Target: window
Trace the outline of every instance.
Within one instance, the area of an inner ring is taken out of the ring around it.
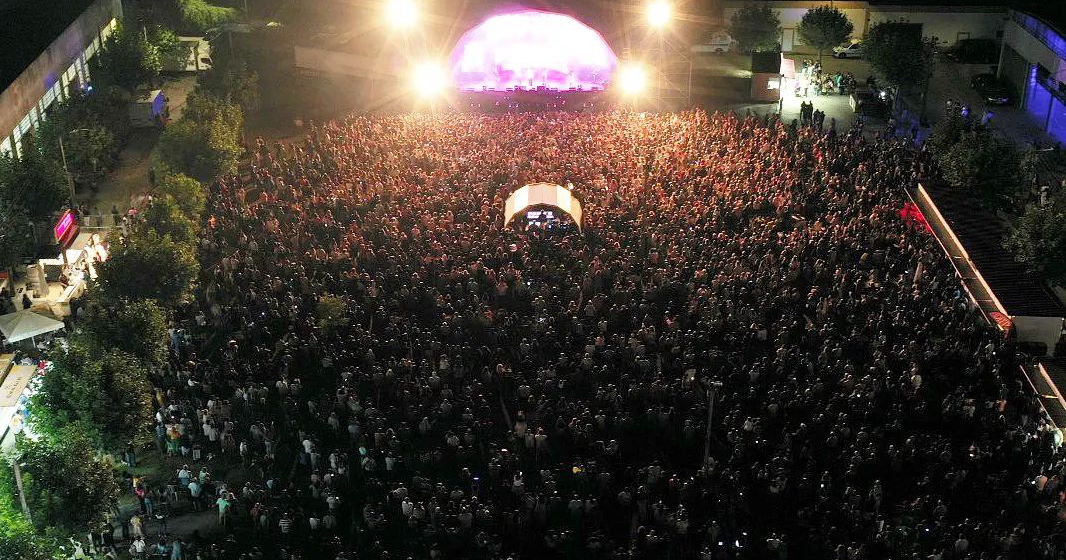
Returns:
[[[42,115],[46,115],[46,112],[51,105],[55,102],[57,96],[54,89],[50,88],[44,95],[41,99],[38,105],[38,109]]]
[[[36,118],[32,109],[31,112],[25,116],[19,124],[18,129],[17,129],[21,136],[31,132],[33,129]]]
[[[63,74],[62,79],[63,88],[68,92],[78,88],[80,85],[78,82],[76,64],[72,64]]]
[[[0,142],[0,156],[9,155],[13,155],[13,151],[11,142],[11,138],[5,138],[1,144]]]

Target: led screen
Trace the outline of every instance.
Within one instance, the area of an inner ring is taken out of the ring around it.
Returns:
[[[523,89],[528,90],[544,87],[551,89],[592,91],[606,88],[617,65],[617,58],[600,34],[572,17],[561,14],[536,11],[524,11],[491,17],[463,35],[452,52],[450,62],[455,84],[463,91]]]

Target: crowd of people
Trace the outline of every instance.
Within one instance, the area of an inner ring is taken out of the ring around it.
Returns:
[[[203,266],[198,300],[182,311],[172,339],[172,365],[156,392],[159,445],[180,462],[173,499],[217,508],[223,537],[185,547],[178,558],[271,559],[663,559],[1066,559],[1059,517],[1066,466],[1034,395],[1020,380],[1009,341],[980,320],[935,242],[919,220],[905,219],[903,189],[930,171],[925,157],[906,143],[786,126],[775,119],[697,112],[653,114],[625,112],[359,116],[315,126],[297,143],[254,146],[250,172],[213,184],[199,252]],[[504,201],[513,190],[538,181],[572,186],[583,205],[582,227],[504,227]],[[219,455],[242,463],[242,481],[214,480],[198,464]]]
[[[809,95],[847,95],[855,91],[857,87],[857,82],[852,72],[829,72],[823,71],[821,62],[804,58],[801,64],[800,73],[796,82],[796,88],[795,95],[805,97]],[[868,88],[872,87],[868,80],[866,84]]]

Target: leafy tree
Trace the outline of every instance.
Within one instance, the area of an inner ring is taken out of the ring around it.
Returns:
[[[241,55],[217,56],[213,58],[213,67],[201,75],[197,86],[198,90],[237,105],[244,111],[249,111],[258,107],[259,101],[259,78],[257,73],[249,68],[247,61]]]
[[[166,363],[168,340],[166,311],[153,300],[117,301],[99,302],[97,298],[93,297],[90,305],[86,307],[86,315],[82,322],[82,328],[88,337],[97,347],[117,349],[129,353],[146,365],[160,367]]]
[[[1014,253],[1016,260],[1025,264],[1032,270],[1045,275],[1052,281],[1061,285],[1066,285],[1066,212],[1052,205],[1040,206],[1030,205],[1023,216],[1019,219],[1005,240],[1004,246]]]
[[[239,135],[243,122],[243,115],[239,106],[219,97],[201,92],[195,92],[188,96],[183,114],[184,119],[203,124],[206,123],[219,122],[226,128],[235,132]]]
[[[102,86],[103,91],[114,85],[128,91],[134,91],[145,83],[151,83],[155,81],[162,69],[162,59],[159,48],[147,39],[143,31],[135,26],[120,23],[102,47],[99,53],[91,63],[90,72],[95,82]]]
[[[938,158],[949,151],[959,140],[964,132],[971,129],[973,123],[968,123],[956,112],[952,112],[953,113],[941,120],[935,126],[927,144],[932,154]]]
[[[204,0],[176,0],[182,17],[186,25],[202,32],[209,28],[236,20],[237,12],[234,8],[216,6],[208,3]]]
[[[8,508],[0,507],[0,558],[26,560],[59,560],[63,557],[57,542],[53,539],[39,536],[33,527],[21,513]]]
[[[746,53],[776,50],[780,48],[781,27],[779,18],[773,10],[766,4],[759,6],[750,4],[746,4],[731,17],[730,36],[737,41],[741,51]]]
[[[128,300],[155,299],[162,306],[169,308],[189,299],[192,286],[198,272],[198,264],[191,246],[149,232],[132,236],[114,246],[111,258],[99,265],[99,277],[96,285],[104,299],[123,299]]]
[[[182,119],[165,130],[160,140],[159,147],[162,160],[170,168],[187,174],[201,181],[209,181],[221,175],[235,173],[242,150],[240,145],[243,114],[238,106],[214,96],[200,92],[189,96]]]
[[[25,209],[28,216],[32,221],[46,221],[52,217],[56,211],[65,206],[69,199],[69,188],[60,162],[45,153],[33,135],[27,135],[22,138],[22,145],[19,158],[14,158],[9,155],[0,156],[0,198],[10,201],[14,201]]]
[[[934,67],[935,39],[924,39],[921,34],[921,25],[904,22],[881,22],[873,26],[866,35],[863,42],[864,55],[879,76],[891,85],[902,90],[908,90],[927,83]]]
[[[10,271],[24,257],[30,254],[33,248],[33,242],[30,222],[25,210],[22,206],[4,197],[0,197],[0,270]]]
[[[115,99],[104,91],[91,95],[74,90],[68,99],[53,104],[49,111],[49,118],[41,123],[39,130],[42,148],[54,159],[60,160],[63,155],[59,149],[59,142],[62,137],[67,164],[76,183],[99,181],[115,164],[120,149],[119,140],[128,135],[128,105],[126,101]]]
[[[108,510],[116,503],[119,491],[110,459],[96,457],[91,441],[82,426],[75,424],[64,428],[59,437],[33,440],[20,435],[16,441],[15,458],[22,465],[23,485],[34,523],[39,527],[56,527],[69,532],[81,532],[87,527],[94,529],[105,523]]]
[[[798,28],[798,32],[803,41],[818,48],[820,63],[824,50],[844,43],[850,36],[854,29],[853,24],[848,19],[844,13],[834,7],[826,6],[821,6],[808,10],[804,15]]]
[[[162,162],[171,169],[188,175],[200,181],[210,181],[222,175],[235,173],[241,152],[239,137],[218,121],[202,124],[190,120],[182,119],[166,128],[160,138],[159,151]]]
[[[203,186],[199,181],[180,173],[165,173],[157,184],[156,191],[159,195],[172,197],[187,217],[193,220],[198,220],[205,208],[207,195]]]
[[[330,294],[324,294],[317,303],[316,312],[319,327],[330,330],[347,325],[349,321],[347,314],[347,303],[343,298]]]
[[[132,355],[117,349],[101,350],[90,337],[74,337],[66,349],[54,350],[52,368],[44,378],[38,391],[31,397],[32,421],[37,432],[57,439],[65,434],[65,428],[72,423],[80,423],[80,430],[98,447],[114,451],[124,449],[128,443],[144,443],[150,439],[149,427],[153,419],[152,388],[143,365]]]
[[[955,142],[937,159],[944,179],[955,188],[969,190],[992,208],[1008,208],[1012,203],[1013,196],[1017,188],[1021,171],[1019,153],[1011,145],[998,141],[982,128],[970,128],[963,131]]]
[[[151,42],[159,52],[161,69],[172,68],[184,69],[188,60],[191,48],[188,44],[181,41],[176,33],[163,27],[156,26],[151,36]]]
[[[184,214],[181,208],[171,196],[164,196],[154,200],[143,214],[143,222],[139,225],[146,231],[161,236],[168,236],[179,243],[190,243],[195,241],[197,233],[196,224]]]

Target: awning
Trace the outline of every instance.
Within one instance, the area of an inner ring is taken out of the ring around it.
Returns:
[[[64,328],[64,323],[39,314],[29,310],[24,310],[18,312],[0,316],[0,331],[8,341],[12,343],[39,335],[55,331]]]
[[[15,406],[18,402],[19,398],[36,371],[36,366],[18,365],[13,367],[0,386],[0,407],[10,407]]]

